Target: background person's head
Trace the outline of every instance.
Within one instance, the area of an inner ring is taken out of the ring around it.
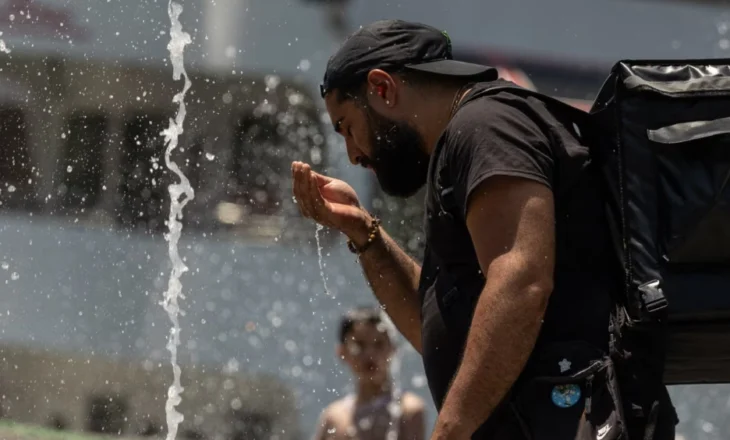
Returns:
[[[417,192],[426,181],[430,150],[447,122],[455,92],[470,81],[497,79],[497,73],[494,68],[452,60],[451,41],[446,33],[427,25],[397,20],[382,20],[364,27],[349,37],[328,63],[321,92],[336,130],[344,137],[351,162],[373,169],[383,190],[393,196],[408,197]]]
[[[389,372],[390,360],[396,349],[387,325],[382,318],[381,311],[375,307],[360,307],[349,311],[342,316],[339,327],[339,343],[337,347],[337,353],[340,358],[352,371],[361,385],[387,386],[390,379]]]

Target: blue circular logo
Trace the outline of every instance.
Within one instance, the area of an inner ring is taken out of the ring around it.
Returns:
[[[563,385],[556,385],[552,390],[551,397],[554,404],[559,407],[564,408],[568,408],[573,406],[581,399],[581,390],[579,386],[575,384],[565,384]]]

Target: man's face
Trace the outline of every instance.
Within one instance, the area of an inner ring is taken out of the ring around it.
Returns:
[[[393,353],[393,347],[384,325],[367,322],[356,322],[350,331],[346,334],[345,339],[338,349],[340,356],[358,378],[362,380],[380,384],[387,380],[390,358]]]
[[[373,170],[384,192],[390,195],[405,198],[414,194],[426,183],[429,160],[424,139],[409,121],[392,119],[377,112],[373,105],[363,97],[342,100],[338,99],[339,92],[335,91],[325,98],[327,108],[336,131],[344,137],[350,162]]]

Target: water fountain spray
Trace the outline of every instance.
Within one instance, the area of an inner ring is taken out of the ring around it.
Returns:
[[[164,236],[168,243],[169,255],[172,267],[167,290],[161,303],[168,314],[172,324],[167,346],[171,354],[171,362],[173,369],[173,383],[169,386],[165,410],[168,429],[166,439],[172,440],[176,438],[179,424],[185,419],[176,407],[181,401],[182,388],[180,379],[181,369],[177,362],[177,349],[180,343],[180,328],[178,316],[180,313],[179,300],[184,299],[180,276],[188,270],[179,255],[178,244],[182,229],[181,221],[183,208],[194,196],[194,192],[188,180],[176,163],[172,161],[171,155],[178,145],[178,138],[182,134],[186,111],[184,97],[192,84],[184,68],[184,47],[192,42],[191,36],[182,30],[182,25],[178,19],[183,10],[181,5],[170,0],[168,4],[168,13],[171,23],[170,34],[171,38],[167,47],[170,53],[170,58],[173,68],[173,79],[177,81],[184,77],[184,88],[174,96],[173,103],[178,103],[178,111],[174,119],[170,118],[170,125],[163,133],[166,145],[165,164],[179,179],[179,183],[173,183],[168,186],[170,197],[170,211],[167,225],[170,232]]]

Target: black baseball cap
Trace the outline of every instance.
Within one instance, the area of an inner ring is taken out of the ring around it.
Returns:
[[[492,67],[453,60],[451,41],[446,32],[424,24],[399,20],[381,20],[370,24],[353,33],[336,53],[329,59],[320,91],[323,98],[329,92],[337,88],[346,87],[364,79],[372,69],[381,69],[388,71],[414,70],[446,76],[493,80],[498,78],[497,70]]]

